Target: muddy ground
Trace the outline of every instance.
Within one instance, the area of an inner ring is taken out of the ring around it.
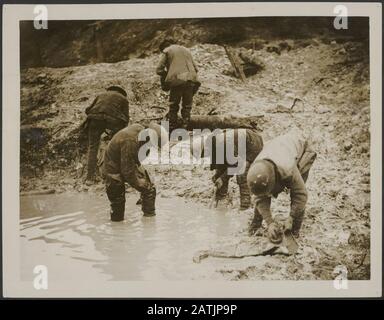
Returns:
[[[364,42],[332,40],[326,42],[315,39],[287,41],[290,49],[280,53],[268,52],[265,47],[252,52],[265,62],[265,69],[247,79],[245,83],[230,75],[231,66],[222,46],[211,44],[199,44],[190,48],[197,63],[202,85],[194,101],[193,114],[205,114],[215,107],[219,114],[250,115],[265,115],[259,126],[265,141],[296,125],[311,133],[318,155],[308,181],[309,199],[301,235],[299,252],[294,256],[270,256],[250,258],[223,263],[223,268],[217,271],[226,279],[334,279],[333,269],[338,265],[346,265],[349,279],[370,279],[370,124],[368,44]],[[160,56],[156,54],[142,59],[136,58],[115,63],[102,63],[77,67],[24,69],[21,74],[21,171],[20,192],[55,189],[55,192],[78,191],[104,193],[102,182],[88,188],[82,184],[85,161],[85,144],[79,144],[79,126],[85,118],[84,111],[98,93],[110,84],[119,84],[127,89],[132,123],[144,118],[160,117],[167,111],[157,107],[167,107],[167,93],[161,91],[155,68]],[[212,193],[209,168],[201,166],[181,166],[173,167],[164,165],[148,168],[156,183],[160,197],[183,197],[208,205]],[[273,212],[288,214],[289,196],[284,194],[273,202]],[[230,181],[230,201],[219,205],[238,209],[238,191],[235,181]],[[286,108],[292,106],[294,98],[298,98],[291,114],[285,112]],[[237,238],[247,238],[247,225]],[[252,209],[237,214],[252,216]]]

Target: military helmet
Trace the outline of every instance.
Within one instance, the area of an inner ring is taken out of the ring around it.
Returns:
[[[111,86],[110,86],[105,90],[110,91],[115,91],[123,95],[123,96],[127,97],[127,93],[126,92],[122,87],[115,85]]]
[[[250,167],[247,176],[247,180],[248,186],[251,192],[256,195],[265,195],[271,193],[275,184],[275,168],[273,163],[267,160],[256,160]]]
[[[160,51],[162,51],[169,46],[176,43],[175,42],[175,41],[173,37],[169,36],[168,36],[160,43],[159,47]]]

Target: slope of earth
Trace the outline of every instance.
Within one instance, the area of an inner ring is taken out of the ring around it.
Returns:
[[[193,114],[206,114],[215,107],[219,114],[250,115],[265,115],[260,127],[265,141],[297,125],[311,136],[318,155],[308,181],[309,199],[298,252],[295,256],[265,256],[223,262],[223,267],[216,271],[226,279],[333,279],[335,266],[342,265],[347,268],[349,279],[370,279],[370,141],[369,66],[367,44],[359,42],[325,43],[314,39],[309,41],[292,41],[290,50],[284,50],[280,55],[263,49],[255,52],[265,63],[265,69],[243,82],[229,75],[230,65],[223,47],[209,44],[197,45],[190,49],[197,63],[202,86],[195,98]],[[88,191],[81,183],[85,161],[85,146],[79,143],[80,136],[78,128],[84,118],[84,110],[98,93],[110,84],[119,84],[127,89],[132,122],[145,118],[158,118],[167,112],[167,94],[161,91],[158,78],[154,71],[160,56],[154,55],[144,59],[134,59],[111,64],[106,63],[57,69],[47,68],[25,69],[21,75],[21,124],[25,134],[21,136],[21,191],[56,189],[56,193],[68,190]],[[210,172],[208,166],[178,166],[162,165],[148,168],[155,179],[161,197],[182,196],[209,204],[211,193]],[[289,197],[284,194],[273,202],[273,212],[288,215]],[[231,207],[235,211],[238,206],[238,191],[235,182],[231,181],[228,201],[219,205]],[[35,129],[42,136],[37,142],[27,134]],[[103,194],[103,184],[99,183],[88,190]],[[246,226],[244,232],[235,237],[247,240]],[[252,209],[238,214],[252,216]],[[292,113],[285,112],[293,105]]]
[[[250,48],[261,47],[271,40],[292,37],[304,39],[314,37],[319,37],[326,40],[332,37],[345,37],[365,39],[369,37],[368,18],[364,17],[350,17],[348,29],[338,30],[333,27],[333,17],[279,17],[244,17],[232,18],[160,19],[120,20],[51,20],[47,29],[34,29],[34,21],[20,21],[20,61],[21,67],[62,67],[84,65],[99,62],[112,63],[139,57],[147,57],[159,51],[159,45],[165,37],[172,36],[183,44],[190,47],[200,43],[219,44],[230,44]]]

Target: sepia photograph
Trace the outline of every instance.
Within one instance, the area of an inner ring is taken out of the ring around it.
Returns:
[[[13,244],[4,237],[4,261],[10,246],[16,261],[12,271],[25,290],[13,283],[9,292],[16,296],[31,296],[112,295],[110,286],[132,282],[145,284],[145,293],[120,287],[116,296],[205,295],[203,286],[183,291],[182,282],[210,286],[208,296],[222,296],[220,285],[249,286],[248,297],[264,296],[260,287],[278,280],[265,296],[290,295],[295,287],[307,281],[324,284],[329,296],[365,294],[351,291],[355,283],[375,283],[375,289],[364,293],[370,296],[381,296],[381,139],[381,114],[381,99],[371,100],[381,84],[381,15],[374,39],[372,17],[352,5],[322,4],[329,14],[305,15],[288,12],[289,2],[278,13],[252,14],[262,3],[239,5],[239,15],[227,4],[226,15],[207,17],[205,4],[189,4],[193,16],[184,15],[183,4],[173,5],[181,14],[175,15],[161,5],[146,5],[155,11],[152,15],[133,17],[129,5],[122,6],[120,15],[107,18],[110,13],[80,17],[49,6],[23,6],[27,14],[19,14],[15,42],[19,52],[10,53],[18,64],[13,74],[4,71],[3,82],[16,82],[13,112],[3,106],[3,122],[15,132],[9,165],[17,167],[9,172],[3,159],[3,190],[7,174],[18,173],[8,192],[14,192],[15,210],[3,210],[3,233],[10,219]],[[372,41],[379,45],[379,61],[372,59]],[[372,69],[378,69],[379,80],[372,84]],[[3,126],[3,142],[12,133]],[[373,160],[379,167],[372,178]],[[241,287],[225,295],[238,295]],[[306,296],[322,296],[314,290]],[[76,282],[82,289],[68,285]],[[374,191],[379,199],[372,202]]]

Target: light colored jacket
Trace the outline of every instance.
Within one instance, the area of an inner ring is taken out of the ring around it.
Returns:
[[[298,129],[293,129],[287,133],[271,140],[265,144],[263,149],[256,158],[255,161],[260,160],[270,160],[275,164],[279,173],[281,180],[277,181],[272,191],[273,196],[276,197],[286,187],[290,189],[291,207],[290,216],[297,217],[305,210],[305,206],[308,198],[307,190],[298,164],[304,153],[308,153],[312,156],[306,158],[303,165],[303,169],[308,170],[315,158],[316,153],[309,149],[308,142],[303,132]],[[271,208],[271,196],[263,196],[255,198],[255,211],[261,214],[268,224],[272,222]]]
[[[292,177],[294,170],[297,166],[298,162],[302,156],[306,148],[307,144],[307,140],[303,132],[297,129],[293,129],[285,134],[277,137],[265,143],[263,149],[256,158],[256,160],[270,160],[276,165],[280,175],[283,180]]]
[[[181,85],[188,81],[197,82],[197,67],[196,67],[191,54],[189,50],[183,46],[177,45],[172,45],[163,50],[163,55],[155,72],[160,75],[164,72],[168,73],[165,79],[165,83],[171,86],[176,86]]]

